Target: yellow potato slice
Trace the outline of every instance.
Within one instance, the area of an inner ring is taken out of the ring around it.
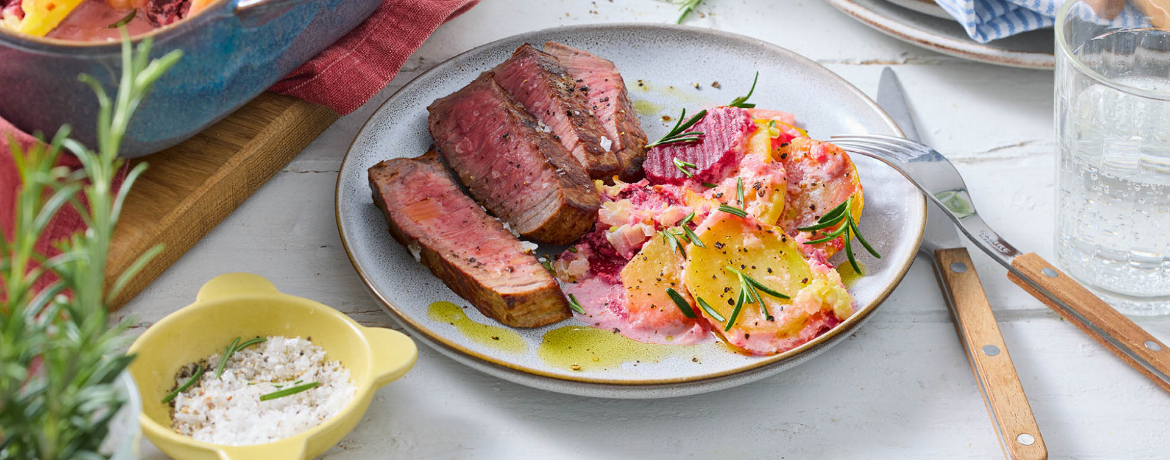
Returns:
[[[20,33],[34,36],[43,37],[59,25],[83,0],[23,0],[21,5],[26,15],[15,31]]]
[[[794,240],[777,227],[765,225],[750,217],[743,218],[716,210],[695,231],[706,247],[689,246],[683,277],[687,288],[696,301],[702,299],[715,313],[711,313],[700,307],[699,311],[711,321],[714,329],[732,345],[754,354],[775,354],[799,346],[852,314],[852,299],[834,271],[823,266],[811,266]],[[777,298],[757,289],[767,312],[757,303],[743,305],[737,315],[735,305],[742,288],[738,275],[728,268],[736,269],[769,288],[792,298],[788,299]]]

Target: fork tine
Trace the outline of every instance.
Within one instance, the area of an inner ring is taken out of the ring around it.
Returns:
[[[931,155],[931,148],[928,146],[919,142],[900,137],[876,134],[866,134],[867,135],[844,136],[849,138],[867,141],[881,142],[883,141],[888,144],[893,144],[894,146],[914,152],[920,155]]]
[[[835,139],[834,143],[839,146],[848,150],[868,150],[876,153],[904,163],[912,160],[915,156],[906,153],[903,149],[896,145],[892,144],[886,144],[880,141],[874,140]]]

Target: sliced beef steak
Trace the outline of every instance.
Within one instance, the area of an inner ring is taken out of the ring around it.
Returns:
[[[578,92],[572,79],[556,58],[525,43],[507,60],[493,69],[494,80],[531,114],[561,142],[583,166],[590,178],[610,181],[618,171],[619,165],[614,152],[602,147],[602,139],[607,135],[599,121],[593,117],[587,106],[585,95]]]
[[[634,182],[641,179],[643,174],[642,165],[646,155],[647,137],[641,127],[623,79],[612,62],[589,53],[557,42],[547,42],[544,50],[558,59],[572,77],[577,86],[578,92],[586,95],[588,106],[604,128],[610,149],[616,154],[621,169],[619,175],[623,181]]]
[[[429,129],[443,157],[477,201],[524,236],[547,244],[568,244],[593,228],[600,202],[597,191],[581,165],[564,147],[549,134],[538,130],[538,121],[509,97],[487,72],[459,91],[436,101],[429,107]]]
[[[508,326],[523,327],[538,327],[572,317],[567,301],[554,280],[532,254],[524,251],[519,240],[463,193],[433,151],[414,159],[402,158],[384,161],[369,169],[369,180],[374,201],[384,213],[393,237],[408,249],[455,293],[472,303],[480,312]]]
[[[755,131],[756,127],[748,111],[740,108],[730,107],[718,107],[709,110],[705,117],[688,130],[704,133],[697,142],[665,144],[653,147],[648,151],[644,167],[647,178],[652,182],[658,184],[681,184],[688,180],[700,182],[719,182],[730,168],[734,168],[744,154],[749,134]],[[674,159],[696,165],[686,170],[694,177],[689,177],[675,164]]]

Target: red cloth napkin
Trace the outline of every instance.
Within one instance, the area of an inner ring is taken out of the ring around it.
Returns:
[[[383,0],[382,4],[372,16],[333,45],[274,85],[271,90],[330,107],[339,114],[347,114],[357,109],[391,81],[405,62],[438,26],[470,9],[480,0]],[[15,200],[20,181],[10,154],[9,139],[13,138],[20,147],[26,148],[37,140],[0,118],[0,230],[10,237],[13,224]],[[56,215],[37,246],[38,252],[50,256],[55,254],[51,247],[51,242],[74,233],[84,225],[75,212],[63,212]],[[62,164],[77,168],[76,158],[62,157]]]

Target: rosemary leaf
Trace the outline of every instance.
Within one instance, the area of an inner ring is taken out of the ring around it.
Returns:
[[[682,229],[690,242],[701,248],[706,248],[705,244],[699,239],[698,235],[691,230],[688,226],[684,225],[683,224]]]
[[[868,252],[876,258],[880,259],[881,257],[879,253],[865,240],[859,231],[856,223],[854,219],[850,215],[848,223],[850,227],[853,234]]]
[[[708,183],[705,182],[701,184],[703,187],[710,188],[716,188],[717,186],[716,184]]]
[[[680,160],[677,158],[673,158],[672,160],[677,169],[682,172],[685,176],[689,178],[693,177],[693,173],[687,170],[686,168],[696,168],[696,164]]]
[[[752,95],[758,81],[759,72],[756,71],[751,88],[746,96],[738,97],[733,100],[728,106],[730,107],[747,108],[754,108],[755,104],[746,102]]]
[[[676,225],[684,225],[689,223],[693,220],[695,216],[695,212],[693,211],[677,222],[676,221]]]
[[[694,142],[699,140],[704,133],[697,131],[685,131],[700,120],[707,114],[707,110],[702,110],[683,122],[687,111],[683,109],[678,122],[667,134],[657,141],[646,145],[646,149],[661,145],[684,142]]]
[[[263,395],[260,397],[260,401],[267,401],[284,397],[307,391],[320,385],[320,382],[311,382],[309,383],[287,388],[274,392]]]
[[[685,317],[693,319],[697,317],[691,306],[689,304],[682,296],[682,295],[672,288],[667,288],[667,294],[681,311]]]
[[[742,207],[745,203],[743,182],[741,177],[737,177],[737,184],[736,193],[738,204]]]
[[[688,14],[696,8],[700,4],[702,0],[682,0],[681,3],[676,1],[675,4],[681,4],[680,9],[681,13],[676,22],[676,24],[681,24]]]
[[[180,394],[188,389],[202,376],[204,369],[201,363],[200,363],[197,368],[196,372],[185,382],[165,397],[162,401],[162,403],[168,403]]]
[[[699,297],[697,301],[701,308],[709,315],[713,318],[720,322],[726,321],[726,318],[724,317],[711,307],[706,301]]]
[[[111,29],[115,29],[127,25],[135,17],[137,13],[137,9],[134,9],[127,15],[120,20],[114,23],[107,26],[107,28]]]
[[[724,331],[729,331],[733,326],[738,317],[743,306],[745,302],[746,291],[740,289],[738,297],[730,317],[726,324]]]
[[[716,209],[720,211],[728,213],[741,217],[746,217],[747,213],[742,209],[726,205],[727,204],[722,204]]]
[[[231,344],[229,344],[222,355],[216,370],[215,378],[220,378],[225,369],[227,362],[235,351],[242,337],[236,337]]]
[[[586,313],[573,294],[568,294],[568,298],[571,309],[575,312],[580,314],[584,314]]]

